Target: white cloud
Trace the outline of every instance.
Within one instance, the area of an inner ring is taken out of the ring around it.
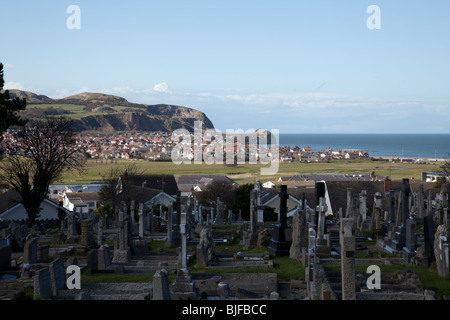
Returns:
[[[154,84],[153,90],[157,92],[167,93],[171,93],[171,92],[167,83],[165,82],[161,82],[163,83],[159,83],[155,85]]]
[[[4,89],[15,90],[13,89],[21,90],[25,90],[24,84],[23,86],[20,82],[6,82],[4,85]]]

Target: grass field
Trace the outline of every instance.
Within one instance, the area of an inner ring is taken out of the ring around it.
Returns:
[[[254,183],[257,178],[262,182],[271,181],[275,183],[278,178],[284,176],[290,176],[295,174],[308,173],[330,172],[356,174],[370,174],[374,172],[379,175],[384,176],[389,176],[394,180],[399,180],[403,178],[413,178],[420,181],[422,171],[439,171],[439,164],[419,164],[395,163],[365,160],[339,160],[328,163],[280,163],[278,173],[274,175],[268,176],[259,174],[262,167],[268,168],[270,165],[250,165],[252,164],[238,165],[233,167],[220,164],[183,164],[177,165],[170,161],[166,162],[153,162],[142,160],[97,160],[89,159],[86,163],[84,174],[79,174],[75,171],[68,171],[63,175],[61,180],[54,183],[77,183],[98,182],[102,180],[101,176],[112,167],[126,168],[132,164],[143,171],[147,174],[172,174],[176,176],[180,175],[195,174],[223,174],[228,176],[239,184]]]

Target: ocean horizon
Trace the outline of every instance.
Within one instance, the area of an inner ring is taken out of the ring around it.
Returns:
[[[313,150],[325,150],[329,148],[335,149],[352,150],[362,150],[368,152],[370,156],[384,156],[404,158],[420,158],[443,159],[448,159],[450,154],[450,134],[310,134],[280,133],[279,138],[280,141],[279,146],[297,146],[301,148],[309,147]]]

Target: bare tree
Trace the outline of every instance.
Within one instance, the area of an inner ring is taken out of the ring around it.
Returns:
[[[116,210],[120,205],[122,201],[129,205],[131,201],[131,188],[134,178],[139,177],[143,177],[145,173],[145,170],[141,169],[134,164],[130,164],[125,168],[116,166],[111,168],[101,175],[102,176],[103,184],[99,192],[100,201],[105,204],[109,202],[112,206],[113,213],[115,214]]]
[[[41,202],[45,199],[51,183],[60,177],[62,173],[68,170],[77,170],[82,172],[85,161],[83,150],[76,142],[76,137],[72,129],[72,123],[70,119],[59,117],[48,117],[43,120],[33,121],[17,133],[15,145],[6,150],[7,155],[0,165],[0,178],[5,181],[21,195],[21,201],[28,215],[28,225],[32,227],[39,216]]]

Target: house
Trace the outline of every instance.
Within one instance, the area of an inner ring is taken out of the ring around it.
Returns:
[[[450,174],[443,171],[437,171],[435,172],[422,172],[422,181],[425,182],[435,182],[440,178],[444,178],[445,176],[448,181],[450,178]]]
[[[180,175],[175,178],[178,188],[183,191],[183,196],[189,196],[192,191],[200,191],[204,190],[204,188],[213,183],[222,183],[229,184],[233,186],[237,185],[237,183],[225,175]]]
[[[162,191],[172,197],[177,197],[178,191],[179,191],[178,186],[176,180],[174,176],[169,174],[155,175],[144,175],[146,174],[138,175],[129,175],[126,173],[119,177],[117,187],[118,192],[123,189],[125,183],[129,186],[148,188],[157,190]]]
[[[66,192],[63,197],[63,207],[69,211],[87,214],[91,212],[99,207],[99,192]]]
[[[272,188],[273,189],[263,189],[263,191],[261,197],[261,204],[262,206],[274,208],[275,211],[278,215],[278,220],[279,222],[279,217],[280,211],[279,213],[280,205],[280,191],[281,190]],[[301,202],[299,200],[289,193],[288,194],[288,198],[286,202],[287,210],[288,211],[289,211],[296,208],[297,206],[301,206]]]
[[[19,193],[13,189],[11,189],[5,193],[0,195],[0,221],[19,221],[28,220],[28,216],[24,206],[19,202],[23,200],[22,199]],[[56,203],[48,199],[44,199],[42,202],[40,207],[41,209],[39,217],[35,220],[59,220],[58,211],[63,210],[64,213],[69,213],[69,211],[60,206]]]
[[[268,181],[262,184],[263,189],[264,188],[274,188],[275,186],[275,184],[273,182],[269,181]]]

